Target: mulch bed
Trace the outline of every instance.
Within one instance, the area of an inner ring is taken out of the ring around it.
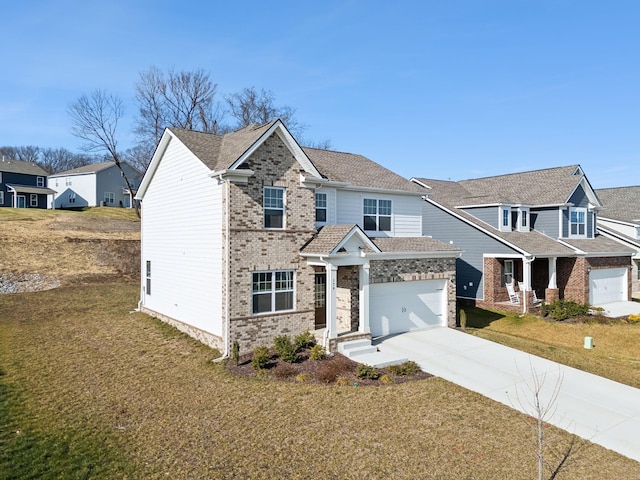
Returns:
[[[390,385],[431,378],[433,375],[420,370],[416,374],[409,376],[394,375],[386,368],[377,369],[381,376],[378,380],[357,378],[355,373],[358,363],[338,353],[321,360],[309,360],[309,350],[303,350],[299,355],[298,361],[294,363],[283,362],[276,354],[272,355],[268,368],[259,372],[255,370],[251,364],[252,354],[241,356],[237,366],[232,359],[226,360],[226,369],[234,375],[247,377],[262,378],[279,381],[332,385],[366,386],[375,386]],[[379,379],[386,375],[392,380],[388,382]]]

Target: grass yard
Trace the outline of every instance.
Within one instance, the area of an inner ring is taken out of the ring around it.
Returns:
[[[598,375],[635,387],[640,389],[640,323],[626,324],[619,322],[602,323],[596,321],[577,323],[542,319],[533,315],[521,316],[517,314],[471,308],[467,310],[467,331],[475,335]],[[593,336],[594,348],[590,350],[584,348],[584,336]]]
[[[131,312],[137,301],[138,285],[120,282],[0,296],[0,479],[141,479],[236,479],[306,479],[311,478],[346,479],[536,479],[535,431],[529,418],[499,404],[437,378],[380,387],[346,387],[299,384],[233,377],[219,364],[210,362],[218,353],[146,315]],[[558,479],[640,479],[640,464],[585,441]],[[550,446],[567,446],[573,437],[550,427],[547,431]],[[493,332],[493,323],[482,331]]]

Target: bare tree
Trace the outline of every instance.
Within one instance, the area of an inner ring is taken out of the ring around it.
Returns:
[[[39,165],[51,174],[58,173],[94,163],[98,160],[96,158],[88,155],[78,154],[72,152],[64,148],[46,148],[41,150]]]
[[[68,112],[72,121],[72,133],[85,141],[84,149],[89,152],[103,153],[113,160],[123,176],[129,192],[133,192],[128,178],[123,168],[117,142],[117,131],[118,123],[125,113],[121,99],[100,90],[96,90],[88,95],[84,94],[75,102],[69,105]],[[138,204],[134,201],[136,215],[140,216]]]
[[[275,98],[272,92],[262,89],[259,91],[254,87],[250,87],[233,94],[225,97],[229,110],[230,115],[236,120],[236,128],[241,128],[255,123],[259,124],[263,124],[279,118],[295,136],[301,136],[302,132],[306,129],[306,125],[300,124],[295,117],[295,109],[288,106],[277,107],[275,104]]]
[[[32,163],[38,163],[40,152],[40,148],[36,146],[19,146],[11,147],[7,146],[5,147],[0,147],[0,154],[4,156],[5,158],[10,159]]]

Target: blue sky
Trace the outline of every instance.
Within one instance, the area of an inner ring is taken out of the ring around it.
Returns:
[[[278,103],[295,107],[298,120],[308,125],[305,137],[317,141],[329,139],[336,150],[362,154],[403,175],[455,180],[580,163],[595,188],[640,184],[640,1],[541,0],[353,1],[156,1],[25,0],[0,6],[3,43],[0,82],[0,145],[33,145],[78,150],[81,142],[71,135],[67,106],[82,94],[101,88],[124,99],[127,113],[120,132],[122,147],[130,147],[134,140],[130,132],[137,113],[133,97],[138,74],[154,65],[165,71],[203,69],[210,73],[221,96],[251,86],[272,90]]]

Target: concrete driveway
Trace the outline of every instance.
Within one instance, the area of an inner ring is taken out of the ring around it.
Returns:
[[[554,412],[544,421],[640,462],[640,390],[597,376],[448,328],[433,328],[376,339],[373,343],[384,353],[403,356],[418,363],[423,370],[533,416],[537,416],[532,406],[536,382],[541,385],[538,389],[542,406],[549,406],[556,390],[557,397]]]
[[[640,302],[626,301],[621,301],[617,302],[613,302],[604,304],[597,305],[604,309],[604,315],[611,318],[624,317],[628,316],[632,314],[640,314]]]

